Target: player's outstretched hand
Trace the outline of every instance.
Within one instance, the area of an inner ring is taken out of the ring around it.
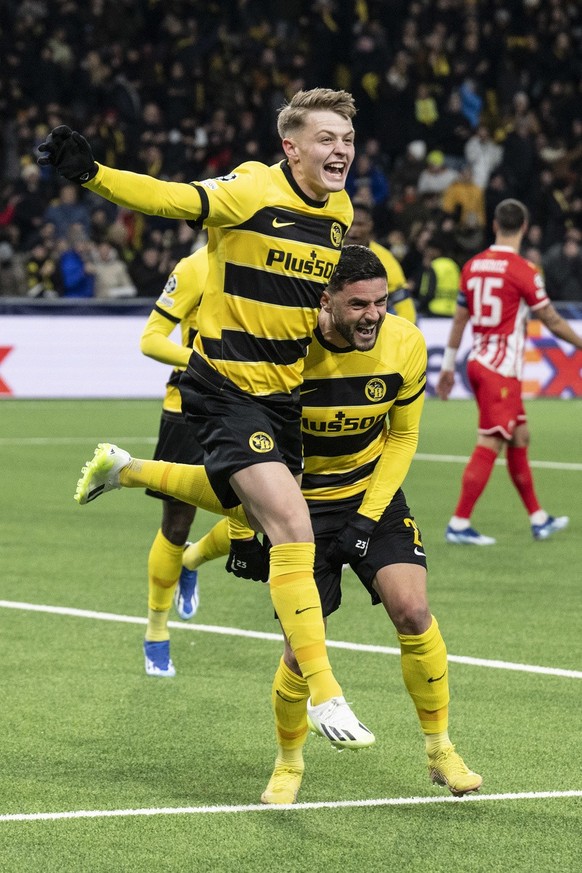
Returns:
[[[363,558],[367,554],[369,543],[377,522],[359,513],[355,513],[351,519],[337,535],[328,549],[326,557],[333,564],[344,564],[358,558]]]
[[[40,166],[52,165],[64,177],[70,181],[81,183],[85,183],[94,177],[98,170],[98,165],[95,163],[91,148],[88,142],[82,135],[65,125],[60,125],[52,130],[45,141],[39,145],[38,150],[41,154],[37,161]]]
[[[447,400],[454,385],[455,378],[455,374],[453,370],[442,370],[439,376],[436,387],[436,392],[440,399]]]
[[[269,577],[269,545],[261,543],[256,535],[252,540],[231,540],[229,555],[225,566],[227,571],[240,578],[251,579],[255,581],[267,582]]]

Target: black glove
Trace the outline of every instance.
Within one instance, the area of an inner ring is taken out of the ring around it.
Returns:
[[[371,537],[377,522],[356,512],[352,518],[336,536],[327,551],[326,557],[331,563],[336,564],[348,563],[357,558],[363,558],[367,553]]]
[[[269,577],[269,545],[261,542],[256,535],[252,540],[231,540],[229,555],[225,566],[227,571],[240,578],[251,579],[256,581],[267,582]]]
[[[99,169],[94,160],[90,145],[82,135],[65,125],[61,125],[52,130],[45,141],[39,145],[38,151],[44,154],[38,158],[37,163],[42,166],[53,165],[59,173],[67,179],[74,182],[85,183],[94,177]]]

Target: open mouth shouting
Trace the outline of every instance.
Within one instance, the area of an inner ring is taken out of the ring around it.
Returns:
[[[327,179],[335,181],[344,184],[346,173],[346,163],[339,161],[331,161],[323,165],[323,169]]]

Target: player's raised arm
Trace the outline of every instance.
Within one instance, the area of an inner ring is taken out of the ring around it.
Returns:
[[[178,219],[194,220],[200,217],[202,210],[201,198],[196,188],[190,184],[158,180],[146,175],[106,167],[95,162],[90,144],[81,134],[62,124],[53,130],[39,147],[40,156],[37,162],[42,166],[53,165],[60,175],[73,182],[81,184],[108,200],[126,208],[133,209],[146,214]]]

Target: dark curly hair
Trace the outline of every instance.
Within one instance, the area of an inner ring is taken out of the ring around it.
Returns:
[[[368,247],[360,245],[347,245],[342,250],[340,258],[330,279],[327,289],[331,295],[343,289],[346,285],[363,280],[379,278],[386,278],[386,271],[381,261]]]

